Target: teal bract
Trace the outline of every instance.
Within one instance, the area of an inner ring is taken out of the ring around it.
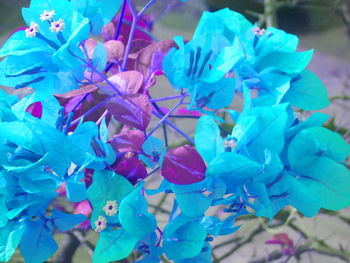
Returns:
[[[329,117],[325,114],[315,113],[305,120],[292,107],[297,107],[303,110],[317,110],[328,105],[327,91],[318,77],[306,68],[314,51],[297,52],[298,37],[274,28],[261,29],[241,15],[228,9],[204,13],[191,40],[175,37],[176,48],[172,40],[155,43],[133,38],[134,31],[141,24],[142,33],[150,39],[149,20],[143,21],[142,17],[152,0],[138,13],[131,0],[32,0],[29,8],[23,8],[23,15],[28,27],[13,34],[0,51],[0,84],[17,88],[31,87],[34,92],[21,100],[0,91],[0,261],[8,261],[18,247],[27,263],[45,262],[58,248],[52,235],[58,231],[64,232],[86,219],[83,215],[72,215],[64,212],[70,203],[60,201],[65,195],[76,211],[88,215],[93,230],[100,235],[92,259],[92,263],[101,263],[125,259],[133,252],[137,263],[159,263],[163,254],[176,263],[211,262],[211,243],[215,237],[232,234],[241,227],[235,225],[236,217],[252,214],[272,219],[282,208],[291,205],[307,217],[313,216],[321,209],[338,210],[350,205],[350,173],[345,164],[350,152],[350,147],[339,134],[322,127]],[[158,98],[149,97],[149,88],[155,84],[155,76],[162,73],[162,68],[178,95]],[[129,41],[125,49],[119,40],[100,43],[88,38],[90,34],[99,35],[103,26],[102,37],[121,39],[120,28],[125,20],[124,11],[133,17]],[[194,140],[172,122],[184,118],[198,119]],[[176,146],[171,143],[167,131],[171,127],[189,141]],[[163,193],[164,197],[153,212],[149,211],[148,196]],[[243,110],[224,109],[232,103],[235,93],[243,97]],[[155,176],[158,171],[162,181],[157,189],[147,189],[145,181]],[[167,194],[172,195],[172,209],[168,212],[160,207]],[[157,103],[171,100],[180,100],[171,110],[160,107]],[[155,217],[158,211],[169,215],[166,226]],[[163,127],[164,140],[152,136],[159,127]],[[153,115],[161,120],[152,129],[148,129]],[[110,136],[109,131],[116,121],[121,129]],[[123,1],[121,15],[109,23]],[[213,217],[207,214],[211,207],[221,208]],[[188,110],[198,110],[202,114],[185,112],[182,105],[188,105]],[[134,65],[136,70],[126,72]],[[85,121],[87,117],[97,122]],[[80,225],[79,230],[88,230]]]
[[[64,93],[70,90],[78,88],[77,80],[82,80],[84,69],[81,65],[82,63],[77,57],[85,58],[79,46],[80,42],[88,38],[90,31],[90,27],[89,20],[79,13],[75,11],[72,4],[68,0],[56,1],[36,1],[32,0],[29,8],[23,8],[23,17],[29,27],[25,30],[20,30],[13,34],[0,51],[0,57],[7,57],[0,62],[0,84],[6,86],[17,88],[30,87],[37,91],[32,95],[21,101],[17,107],[22,112],[32,103],[43,99],[55,93]]]
[[[52,236],[52,232],[57,226],[61,231],[65,231],[86,219],[81,215],[70,215],[54,210],[50,218],[46,216],[46,211],[49,205],[57,195],[56,190],[62,183],[68,179],[68,170],[71,164],[68,152],[72,149],[65,135],[44,122],[31,116],[27,113],[23,121],[19,121],[9,108],[17,101],[1,91],[0,116],[0,149],[1,153],[0,164],[0,248],[0,261],[8,261],[19,244],[21,253],[27,262],[43,262],[53,254],[58,247]],[[69,184],[73,187],[80,184],[79,181]],[[65,146],[70,147],[69,151]]]
[[[163,66],[166,75],[175,89],[187,89],[191,97],[191,106],[201,108],[205,106],[212,109],[217,109],[225,107],[231,103],[235,90],[243,93],[247,97],[251,97],[251,90],[257,90],[259,97],[249,101],[249,106],[268,106],[286,102],[305,110],[318,110],[329,105],[326,89],[316,75],[305,69],[311,59],[313,51],[297,52],[298,38],[281,30],[274,28],[261,29],[248,21],[242,15],[228,9],[224,9],[213,13],[205,12],[199,23],[192,40],[185,44],[180,37],[174,38],[180,49],[173,48],[164,59]]]
[[[350,146],[337,134],[319,126],[328,118],[322,114],[317,113],[304,122],[291,116],[285,105],[281,105],[273,107],[258,107],[241,112],[231,135],[226,138],[224,142],[219,133],[213,131],[208,138],[203,129],[218,130],[214,119],[208,116],[201,117],[196,132],[196,146],[204,159],[208,160],[207,178],[218,178],[226,184],[226,194],[232,194],[232,196],[239,196],[241,201],[255,210],[256,215],[272,218],[278,211],[287,205],[292,205],[306,216],[314,216],[321,207],[332,210],[339,210],[349,205],[350,186],[339,182],[348,182],[350,178],[349,171],[342,162],[346,159],[350,152]],[[216,202],[224,204],[232,202],[229,197]],[[237,208],[237,202],[230,205]],[[330,172],[331,168],[336,174]],[[225,146],[225,152],[221,149]]]
[[[70,0],[75,9],[79,12],[85,17],[89,19],[91,27],[91,34],[98,35],[101,31],[103,26],[110,22],[116,14],[121,6],[122,0],[98,0],[100,1],[92,0]]]
[[[108,262],[122,259],[128,256],[132,251],[137,243],[148,235],[154,232],[157,226],[157,223],[154,215],[147,212],[148,204],[142,193],[143,184],[142,183],[134,187],[126,178],[111,171],[105,171],[101,172],[96,172],[93,177],[93,183],[88,190],[88,196],[93,208],[93,213],[91,218],[92,226],[96,232],[101,232],[100,238],[97,244],[94,255],[93,262]]]
[[[240,45],[239,40],[234,34],[226,34],[225,25],[221,31],[215,31],[216,28],[209,28],[206,30],[197,30],[192,40],[185,44],[182,37],[176,37],[175,41],[179,49],[174,48],[169,51],[163,61],[163,69],[170,82],[176,90],[183,89],[187,89],[190,94],[191,106],[201,108],[205,106],[212,109],[219,109],[228,106],[233,99],[235,86],[235,80],[229,75],[230,71],[243,56],[243,51]],[[208,20],[209,13],[205,13],[199,23],[199,27]],[[210,22],[215,23],[215,21]]]

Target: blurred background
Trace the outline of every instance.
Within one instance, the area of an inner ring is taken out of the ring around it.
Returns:
[[[349,137],[350,121],[350,0],[188,0],[185,5],[179,0],[157,0],[149,11],[154,17],[155,21],[153,33],[156,38],[160,40],[169,39],[180,34],[187,39],[191,39],[192,34],[203,11],[208,10],[213,11],[227,7],[242,13],[252,22],[257,22],[261,27],[274,26],[299,36],[300,40],[299,50],[316,49],[309,69],[318,75],[327,88],[332,101],[331,106],[322,111],[334,117],[328,124],[331,128],[336,129],[344,135]],[[236,224],[244,223],[243,227],[232,236],[219,239],[214,244],[214,262],[319,262],[350,262],[350,209],[345,209],[340,214],[330,216],[328,211],[323,211],[313,219],[300,218],[298,214],[292,209],[288,209],[281,216],[284,221],[288,218],[294,225],[294,230],[290,224],[271,229],[269,223],[259,219],[243,219]],[[300,259],[292,258],[285,261],[278,259],[272,261],[272,256],[280,248],[263,244],[273,235],[285,231],[296,246],[302,246],[311,242],[313,246],[320,246],[323,242],[335,249],[332,258],[326,255],[329,251],[322,253],[307,252],[300,255]],[[29,0],[0,0],[0,47],[5,42],[9,34],[19,27],[25,26],[21,14],[21,7],[29,4]],[[161,96],[173,92],[165,79],[160,79],[154,92]],[[72,262],[90,262],[91,260],[83,248],[79,248]],[[182,123],[183,129],[191,133],[193,125]],[[141,7],[148,1],[142,0],[134,0],[136,4]],[[17,255],[11,262],[23,262]],[[170,206],[172,202],[166,201],[164,207]],[[91,239],[97,239],[92,233]],[[168,107],[172,105],[163,105]]]

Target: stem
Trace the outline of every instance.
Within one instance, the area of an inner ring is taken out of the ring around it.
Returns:
[[[70,112],[74,112],[83,101],[87,98],[90,93],[86,93],[88,94],[85,94],[82,98],[73,108]]]
[[[101,121],[102,123],[103,118],[107,117],[106,116],[109,112],[107,109],[101,116],[96,123],[96,125],[100,125]]]
[[[334,96],[329,98],[329,99],[331,102],[335,100],[350,100],[350,97],[349,96],[341,95],[337,95],[339,96]]]
[[[174,110],[181,105],[184,99],[183,97],[167,114],[165,114],[157,124],[149,133],[146,137],[145,140],[151,136],[159,126],[163,123]]]
[[[114,39],[117,40],[119,36],[122,23],[124,15],[127,2],[127,0],[124,0],[123,3],[121,12],[120,17],[118,23],[117,29]]]
[[[155,215],[161,210],[162,206],[165,202],[168,196],[167,194],[164,194],[157,204],[155,205],[155,209],[153,213]]]
[[[181,130],[175,125],[168,120],[164,120],[165,123],[176,131],[183,136],[191,143],[194,145],[195,145],[195,144],[194,140]],[[155,116],[160,119],[162,119],[162,116],[158,113],[154,111],[152,111]]]
[[[67,232],[64,237],[63,241],[61,242],[57,257],[55,262],[60,263],[71,263],[74,255],[76,251],[80,244],[79,240],[72,234],[68,232]]]
[[[159,167],[157,167],[157,168],[151,171],[148,175],[149,176],[155,173],[156,172],[161,168]]]
[[[83,118],[88,116],[96,110],[103,106],[106,102],[114,97],[115,96],[110,96],[112,97],[109,97],[104,100],[92,108],[87,112],[72,122],[71,125],[75,125],[76,124]]]
[[[189,95],[190,94],[187,94],[183,95],[177,95],[166,97],[152,99],[148,100],[152,103],[153,102],[157,102],[169,100],[176,99],[184,97],[188,97]]]
[[[156,247],[159,247],[160,245],[163,234],[163,233],[159,227],[157,225],[157,230],[159,233],[159,239],[156,245]]]
[[[157,42],[158,41],[160,40],[154,36],[150,31],[141,27],[137,25],[136,26],[136,30],[137,30],[145,34],[152,39],[152,40]],[[127,20],[123,19],[122,23],[123,21],[123,25],[124,24],[131,26],[132,24],[132,22],[130,22]]]
[[[101,87],[101,86],[89,79],[84,79],[88,81],[88,83],[89,83],[95,86],[99,89],[106,93],[107,95],[112,96],[112,94],[105,89]]]
[[[264,0],[264,4],[265,8],[264,12],[269,15],[266,16],[266,27],[275,27],[276,25],[276,18],[275,7],[276,3],[275,0]]]
[[[81,232],[77,230],[73,230],[72,233],[73,234],[75,238],[77,238],[82,246],[82,247],[86,249],[91,258],[93,257],[93,252],[95,248],[88,240],[86,240]]]
[[[123,61],[122,67],[121,71],[125,71],[127,64],[128,58],[131,48],[131,46],[137,23],[139,19],[148,8],[153,4],[155,0],[150,0],[139,13],[136,13],[136,10],[133,5],[131,1],[132,0],[127,0],[129,6],[132,13],[133,19],[130,32],[127,46]]]
[[[168,147],[168,139],[166,125],[165,123],[162,124],[163,130],[165,145],[165,147]]]
[[[134,9],[132,4],[130,0],[128,0],[128,3],[130,8],[132,12],[133,18],[133,20],[129,36],[128,43],[126,49],[126,51],[124,57],[121,71],[125,71],[128,59],[128,58],[131,48],[132,41],[136,27],[136,26],[138,19],[137,14],[135,17],[135,9]]]
[[[141,17],[146,10],[156,1],[154,0],[150,0],[144,7],[137,15],[137,17]]]
[[[232,249],[218,259],[219,262],[233,254],[236,251],[245,245],[252,242],[255,236],[263,232],[264,232],[264,228],[262,226],[258,226],[254,231],[252,231],[250,235],[243,241],[239,243]]]
[[[194,119],[198,119],[201,117],[199,116],[184,115],[170,115],[169,118],[185,118]]]
[[[74,53],[70,52],[73,56],[80,60],[84,63],[91,69],[95,72],[107,83],[115,90],[118,95],[122,95],[118,88],[108,80],[105,75],[104,75],[95,68],[89,59],[87,52],[86,48],[83,42],[81,45],[83,49],[83,51],[87,60],[87,61],[75,55]]]
[[[123,24],[123,19],[125,11],[127,0],[124,0],[123,3],[121,12],[117,27],[117,28],[114,39],[117,40],[119,36],[121,28],[122,22]],[[113,67],[114,63],[110,63],[105,70],[105,73],[108,73],[111,68]]]

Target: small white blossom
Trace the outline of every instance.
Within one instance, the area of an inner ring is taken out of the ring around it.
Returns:
[[[56,33],[61,32],[64,30],[65,26],[64,20],[60,18],[58,21],[55,21],[51,22],[51,26],[50,29],[51,31]]]
[[[36,35],[37,32],[38,34],[39,26],[39,25],[34,22],[31,22],[31,24],[29,28],[25,29],[26,37],[35,37]]]
[[[236,148],[237,144],[235,141],[236,140],[230,139],[232,140],[225,140],[224,143],[224,147],[227,148],[228,148],[228,147],[232,149]]]
[[[95,227],[96,225],[95,232],[100,232],[106,228],[107,222],[106,218],[102,216],[99,216],[98,220],[96,221],[95,222]]]
[[[42,22],[46,21],[50,21],[52,20],[54,15],[55,15],[55,10],[51,10],[51,11],[44,10],[44,12],[40,15],[40,19]]]
[[[113,201],[107,201],[107,203],[103,208],[103,209],[105,212],[107,216],[114,216],[117,212],[118,207],[116,202],[115,200]]]
[[[261,29],[258,27],[254,27],[252,30],[254,34],[258,36],[259,37],[264,36],[266,31],[265,29]]]

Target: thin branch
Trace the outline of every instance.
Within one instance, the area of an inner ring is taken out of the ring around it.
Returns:
[[[87,240],[85,238],[82,233],[77,230],[73,230],[72,233],[76,239],[78,239],[83,248],[86,249],[91,258],[93,257],[94,249],[95,249],[94,245],[93,245]]]

